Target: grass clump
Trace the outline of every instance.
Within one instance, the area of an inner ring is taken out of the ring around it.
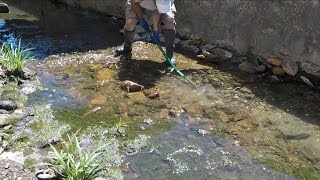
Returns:
[[[16,47],[12,44],[8,44],[4,42],[3,42],[0,48],[0,61],[1,65],[6,72],[10,75],[13,75],[22,77],[23,75],[23,71],[26,62],[32,59],[30,49],[25,48],[21,47],[21,39],[20,39],[18,44]]]
[[[74,180],[91,180],[98,176],[98,173],[102,170],[99,165],[95,163],[95,159],[99,156],[101,147],[94,151],[90,153],[83,153],[79,143],[78,139],[75,134],[71,136],[67,135],[69,143],[64,150],[58,151],[55,147],[51,146],[55,154],[55,158],[53,163],[51,165],[56,168],[56,169],[63,179]]]

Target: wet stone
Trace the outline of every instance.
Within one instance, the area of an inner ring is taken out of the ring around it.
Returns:
[[[270,81],[276,83],[280,82],[280,80],[277,76],[273,75],[268,77]]]
[[[6,101],[0,101],[0,109],[8,110],[9,111],[13,110],[17,108],[17,106],[14,102],[9,100],[4,100]]]
[[[297,63],[293,61],[292,61],[287,60],[283,62],[282,65],[281,65],[284,72],[291,76],[295,76],[298,73],[299,69]]]
[[[251,63],[246,61],[246,62],[241,63],[238,67],[240,70],[248,73],[254,73],[255,71],[256,66],[255,65]]]
[[[0,109],[0,114],[9,114],[9,111],[2,109]]]
[[[189,53],[191,53],[195,55],[199,53],[200,50],[199,49],[197,46],[191,45],[190,46],[189,41],[182,41],[178,43],[177,44],[177,48],[178,48]]]
[[[277,76],[284,76],[285,74],[285,72],[282,68],[278,67],[273,67],[272,69],[272,73]]]
[[[256,72],[261,73],[266,71],[267,67],[264,65],[260,65],[256,67],[255,70]]]
[[[229,59],[233,57],[233,54],[230,52],[226,50],[218,48],[214,48],[216,49],[208,50],[209,53],[214,55],[218,57],[220,59],[224,60]]]
[[[200,135],[204,136],[210,133],[209,131],[202,129],[198,129],[197,131]]]
[[[10,116],[5,114],[0,114],[0,127],[6,126],[10,124],[10,119],[9,121]]]
[[[268,59],[267,57],[267,62],[271,65],[275,67],[279,67],[282,63],[283,62],[279,59],[273,57],[269,57]]]
[[[147,118],[146,120],[145,118],[143,122],[148,125],[150,125],[154,124],[154,122],[151,118]]]

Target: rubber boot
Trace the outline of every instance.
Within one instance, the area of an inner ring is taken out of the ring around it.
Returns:
[[[135,31],[129,31],[125,30],[124,33],[124,44],[118,48],[116,50],[116,52],[115,50],[117,56],[123,55],[124,56],[131,56],[132,46],[132,45],[134,41],[135,35]]]
[[[165,29],[163,30],[164,34],[165,42],[166,52],[168,56],[172,62],[174,65],[175,63],[175,59],[173,58],[175,45],[174,43],[176,35],[176,30],[174,29]]]

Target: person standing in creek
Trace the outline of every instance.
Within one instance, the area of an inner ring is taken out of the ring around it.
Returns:
[[[176,63],[173,57],[174,51],[174,42],[176,34],[175,24],[175,17],[176,9],[174,4],[174,0],[127,0],[126,7],[126,20],[124,28],[124,42],[122,46],[116,49],[116,55],[122,55],[131,58],[132,46],[135,36],[135,29],[138,21],[140,25],[147,33],[152,32],[151,40],[155,44],[159,44],[160,40],[159,35],[160,25],[163,25],[163,31],[165,42],[166,53],[173,63]],[[152,11],[152,18],[153,29],[151,30],[149,25],[147,21],[143,17],[145,9]]]

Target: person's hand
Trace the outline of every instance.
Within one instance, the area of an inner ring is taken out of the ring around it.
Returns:
[[[158,31],[153,31],[152,33],[151,40],[152,38],[152,43],[156,44],[160,44],[160,40],[159,33]]]
[[[147,21],[143,18],[141,18],[139,22],[141,27],[147,32],[151,32],[150,26],[149,25]]]

